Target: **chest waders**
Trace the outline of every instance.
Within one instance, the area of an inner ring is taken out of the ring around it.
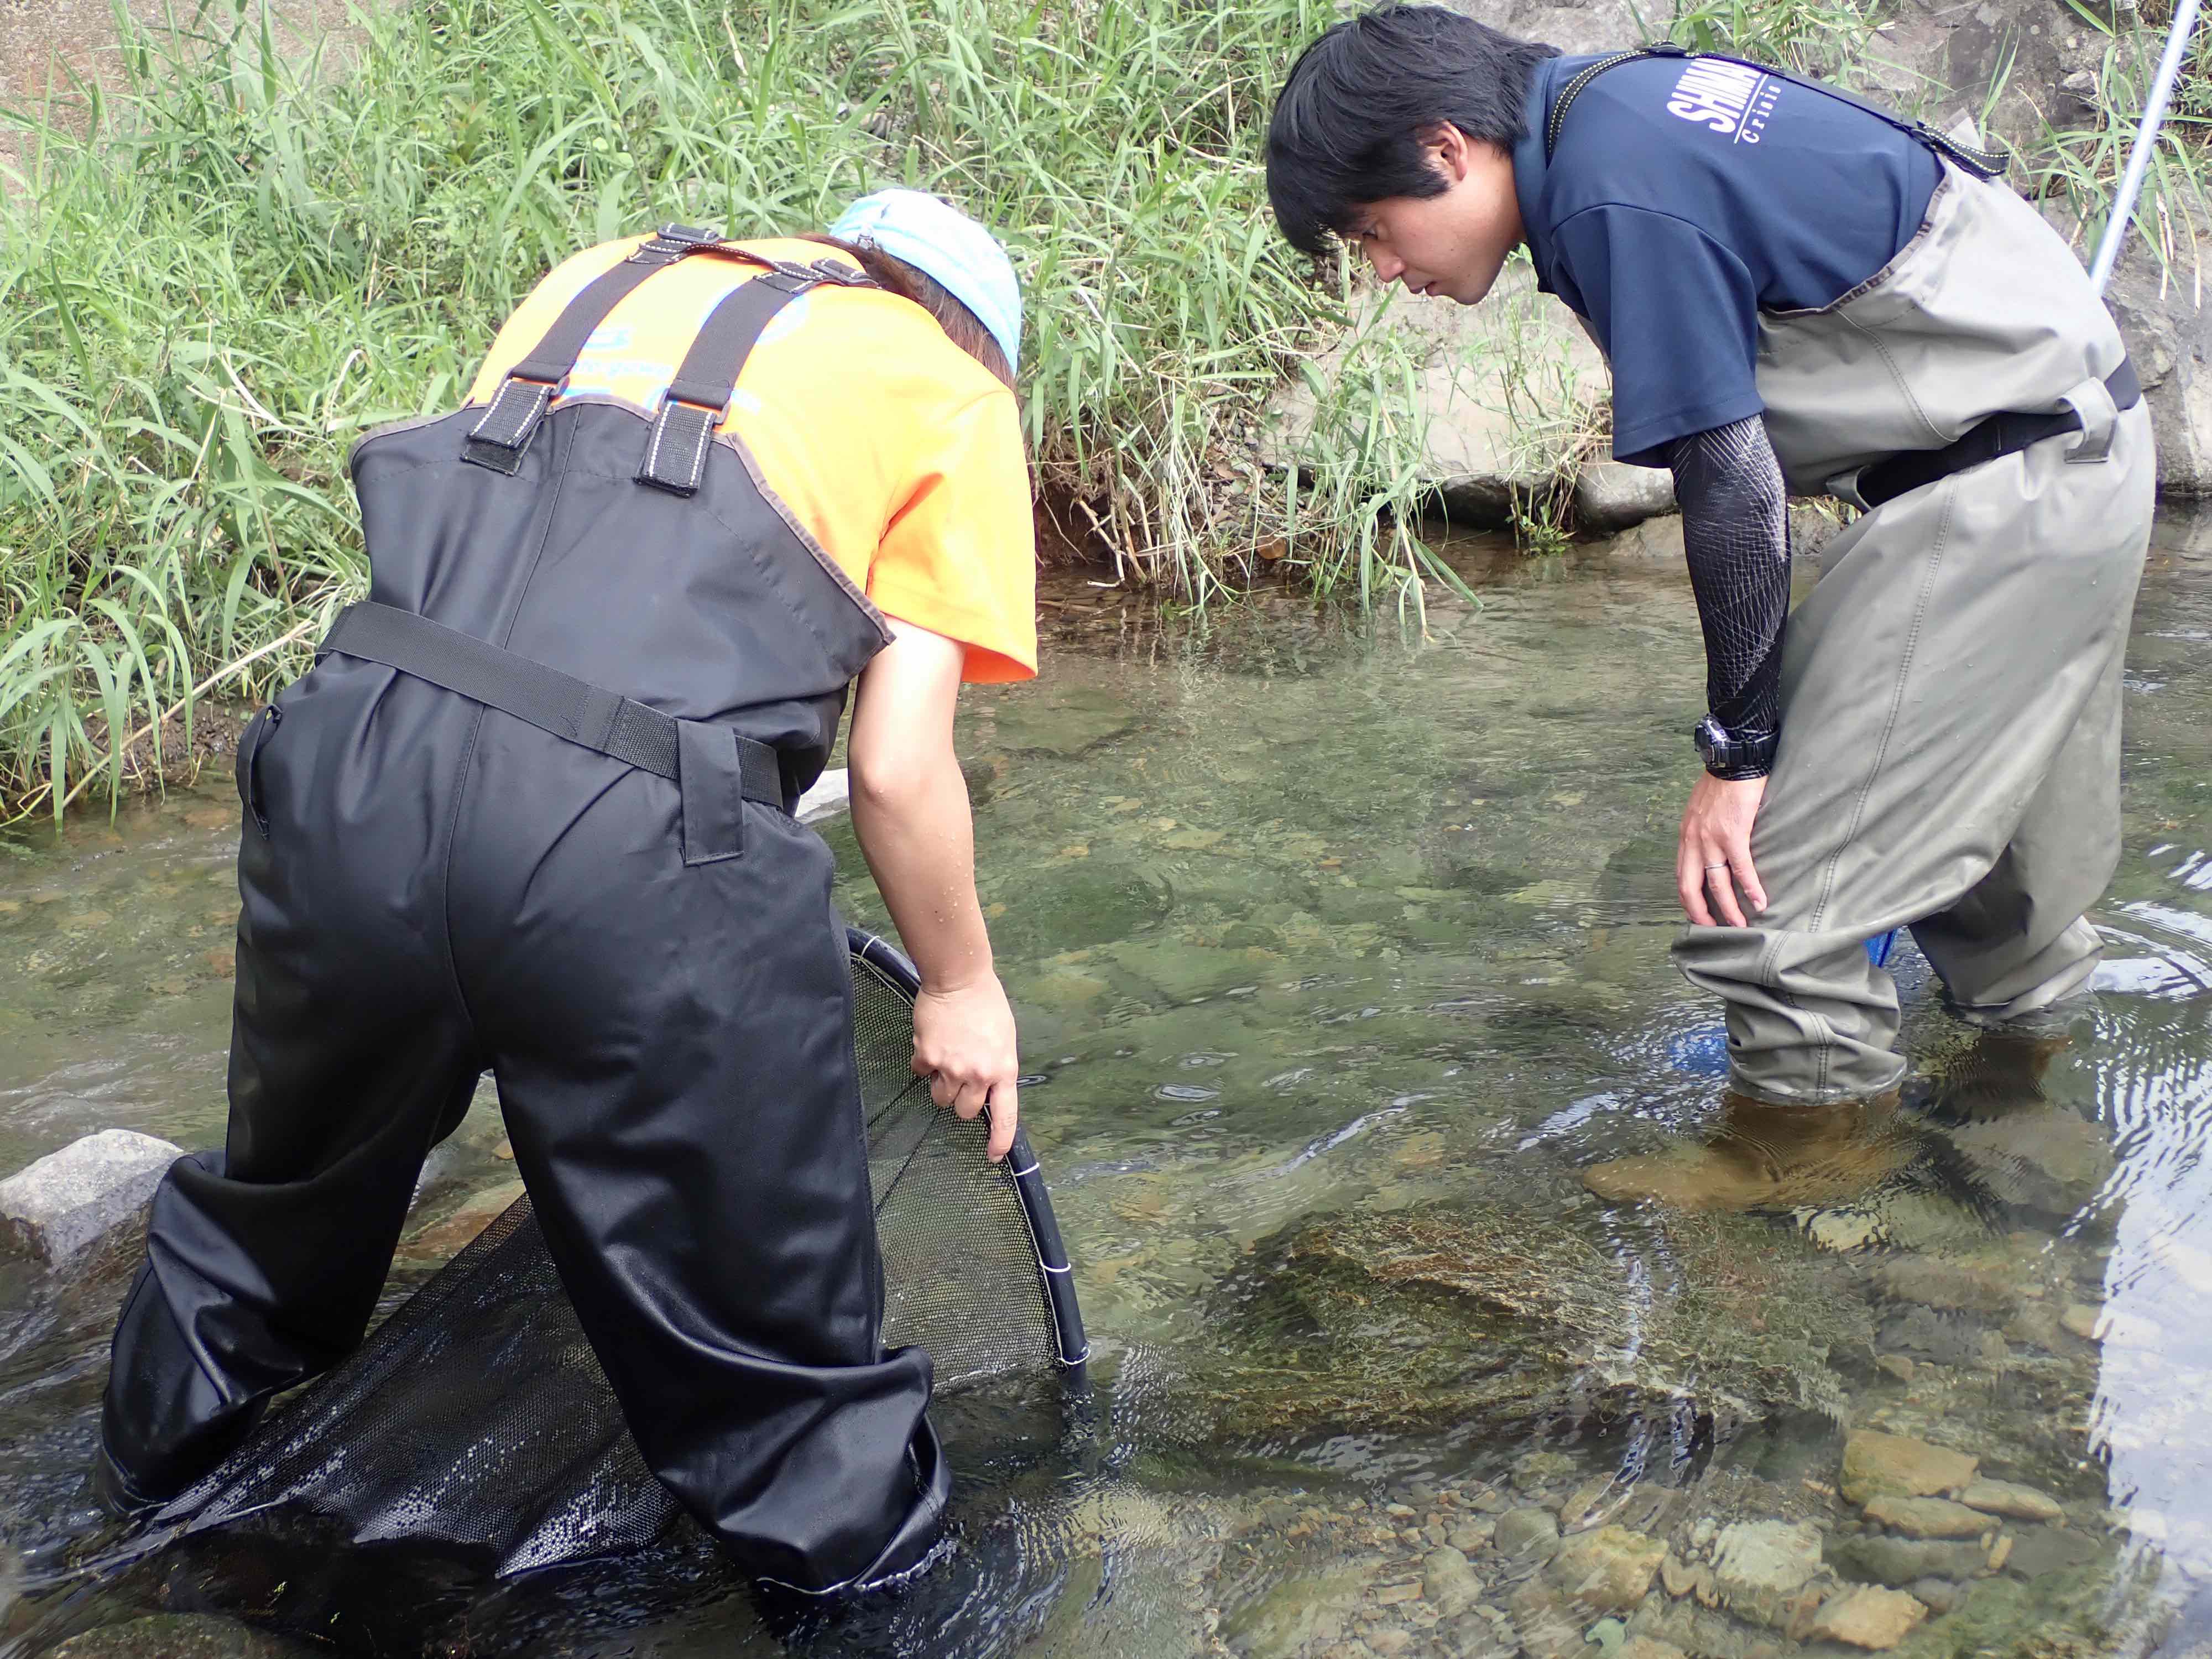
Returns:
[[[1942,173],[1917,234],[1881,271],[1819,310],[1759,313],[1757,375],[1766,429],[1792,493],[1832,495],[1868,509],[1822,550],[1820,580],[1789,617],[1783,653],[1780,744],[1752,836],[1752,855],[1770,902],[1746,928],[1687,927],[1674,951],[1686,976],[1726,1000],[1731,1085],[1780,1105],[1870,1098],[1896,1086],[1907,1068],[1893,1048],[1899,1018],[1894,984],[1864,947],[1891,930],[1909,927],[1959,1013],[1988,1025],[2030,1020],[2080,993],[2095,966],[2100,936],[2084,917],[2118,863],[2120,689],[2128,625],[2150,533],[2155,471],[2148,416],[2117,329],[2070,248],[2034,210],[1992,177],[1993,161],[1921,125],[1862,106],[1936,150]]]
[[[485,407],[371,434],[350,459],[374,569],[371,602],[343,615],[312,672],[285,690],[241,740],[241,897],[227,1148],[179,1162],[155,1196],[147,1256],[117,1331],[103,1421],[105,1476],[128,1498],[165,1498],[204,1474],[247,1432],[269,1396],[329,1368],[357,1345],[378,1299],[426,1152],[456,1127],[488,1068],[550,1255],[647,1468],[747,1571],[810,1592],[878,1582],[920,1563],[937,1531],[950,1480],[927,1417],[933,1368],[920,1349],[880,1350],[883,1290],[854,1055],[847,938],[830,906],[832,854],[787,811],[825,764],[848,684],[888,637],[884,621],[764,486],[750,455],[719,427],[750,346],[783,305],[823,283],[865,281],[842,265],[776,265],[674,227],[584,289]],[[703,254],[730,260],[732,283],[705,317],[657,415],[601,398],[558,398],[578,352],[617,303],[672,262]]]

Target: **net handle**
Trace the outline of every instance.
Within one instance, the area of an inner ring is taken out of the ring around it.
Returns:
[[[1000,1167],[1013,1185],[1030,1234],[1040,1271],[1041,1288],[1054,1318],[1060,1364],[1071,1370],[1084,1366],[1090,1352],[1073,1273],[1039,1162],[1024,1130],[1018,1126],[1010,1152]],[[850,955],[878,971],[911,1001],[921,991],[918,971],[908,957],[882,938],[848,925],[846,935]]]

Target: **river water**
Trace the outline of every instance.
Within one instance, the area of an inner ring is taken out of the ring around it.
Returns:
[[[1088,1426],[1066,1445],[1010,1461],[975,1402],[947,1406],[963,1550],[902,1601],[778,1625],[720,1583],[611,1577],[439,1586],[416,1620],[295,1628],[174,1576],[64,1583],[91,1522],[78,1495],[123,1263],[60,1276],[0,1261],[0,1528],[33,1593],[0,1620],[0,1651],[38,1652],[75,1627],[68,1653],[292,1653],[307,1633],[356,1652],[1064,1655],[1729,1659],[1856,1651],[2043,1656],[2212,1652],[2212,522],[2162,524],[2130,653],[2124,855],[2097,920],[2110,941],[2094,1009],[2038,1045],[1981,1038],[1948,1017],[1910,945],[1895,959],[1917,1079],[1897,1112],[1800,1140],[1760,1130],[1784,1182],[1708,1210],[1599,1199],[1583,1180],[1593,1165],[1654,1158],[1677,1197],[1740,1195],[1746,1142],[1716,1163],[1715,1011],[1671,970],[1672,848],[1702,683],[1693,605],[1665,526],[1535,562],[1471,542],[1455,550],[1483,605],[1431,604],[1425,629],[1357,627],[1285,600],[1257,601],[1180,629],[1080,579],[1048,586],[1046,672],[1034,685],[971,690],[962,716],[987,902],[1032,1074],[1023,1115],[1051,1182],[1096,1349]],[[109,1126],[203,1146],[220,1140],[237,806],[226,779],[102,822],[0,844],[0,1171]],[[487,1104],[438,1153],[402,1268],[417,1276],[466,1236],[513,1175]],[[854,920],[884,926],[848,830],[830,826]]]

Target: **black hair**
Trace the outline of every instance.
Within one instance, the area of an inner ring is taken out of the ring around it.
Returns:
[[[1514,38],[1441,5],[1389,4],[1335,25],[1310,44],[1294,64],[1272,114],[1267,143],[1267,190],[1279,227],[1293,246],[1310,254],[1325,252],[1331,234],[1346,235],[1359,209],[1382,199],[1440,195],[1447,184],[1425,158],[1422,136],[1442,125],[1454,125],[1470,138],[1507,151],[1527,133],[1525,110],[1530,74],[1558,48]]]

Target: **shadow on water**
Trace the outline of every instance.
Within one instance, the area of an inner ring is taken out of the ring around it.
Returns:
[[[2124,857],[2098,921],[2109,941],[2093,1009],[2038,1042],[1995,1039],[1958,1023],[1909,946],[1894,960],[1916,1079],[1898,1107],[1836,1132],[1723,1118],[1711,1009],[1671,970],[1672,842],[1700,685],[1694,610],[1677,559],[1623,544],[1534,564],[1463,546],[1483,608],[1434,602],[1421,629],[1363,627],[1279,595],[1177,627],[1080,578],[1048,586],[1048,673],[1034,685],[973,691],[963,714],[985,891],[1033,1075],[1024,1116],[1051,1178],[1096,1346],[1091,1401],[1073,1425],[1012,1389],[946,1399],[959,1549],[904,1595],[841,1610],[779,1606],[735,1587],[695,1534],[623,1559],[497,1583],[468,1559],[351,1545],[292,1515],[63,1585],[100,1538],[78,1494],[125,1261],[53,1276],[0,1263],[0,1529],[21,1565],[0,1569],[0,1652],[149,1653],[743,1654],[1389,1659],[1389,1655],[1726,1659],[1889,1648],[1913,1656],[2185,1656],[2212,1645],[2212,532],[2169,520],[2144,588],[2130,660]],[[220,1135],[234,802],[216,785],[0,860],[0,1168],[112,1125],[204,1145]],[[434,1157],[388,1304],[505,1201],[514,1176],[488,1104]],[[847,829],[831,827],[854,921],[883,925]]]

